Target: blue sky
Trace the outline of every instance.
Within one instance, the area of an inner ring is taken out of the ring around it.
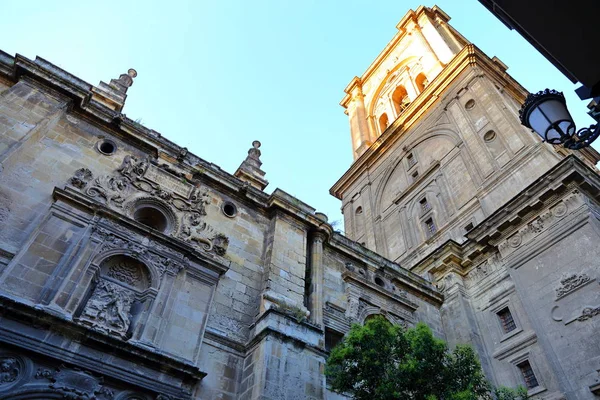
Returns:
[[[328,194],[329,187],[342,175],[352,162],[348,120],[339,104],[344,88],[355,75],[361,75],[396,32],[395,26],[408,9],[437,4],[453,19],[449,22],[467,38],[490,56],[498,56],[509,68],[508,72],[531,92],[549,87],[564,91],[572,114],[579,128],[594,122],[585,114],[587,102],[581,102],[572,91],[577,87],[565,78],[516,32],[509,30],[475,0],[441,0],[436,3],[421,3],[417,1],[358,0],[250,1],[29,1],[3,3],[0,49],[10,54],[19,53],[29,58],[40,56],[92,84],[116,78],[133,66],[138,72],[124,110],[128,117],[136,119],[203,158],[233,173],[245,157],[253,139],[261,140],[263,168],[270,183],[267,193],[279,187],[329,215],[331,220],[341,220],[340,202]]]

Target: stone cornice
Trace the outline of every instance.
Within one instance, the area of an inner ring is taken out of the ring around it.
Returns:
[[[364,278],[356,273],[348,271],[344,271],[342,274],[342,278],[346,284],[352,283],[356,286],[365,287],[376,293],[381,297],[399,303],[403,305],[411,311],[415,311],[419,306],[415,303],[414,303],[406,298],[393,293],[387,290],[382,289],[372,282]],[[441,304],[440,299],[436,299]]]
[[[365,152],[354,162],[346,172],[330,189],[330,194],[341,200],[343,193],[363,174],[392,148],[428,111],[435,103],[452,101],[446,92],[452,84],[464,71],[478,67],[494,80],[518,101],[523,101],[528,92],[506,73],[500,65],[492,60],[474,45],[470,44],[463,48],[417,97],[407,108]]]
[[[443,297],[435,288],[432,284],[420,276],[410,271],[355,242],[335,232],[330,239],[328,245],[340,252],[374,269],[382,269],[391,276],[392,279],[396,280],[414,292],[426,297],[435,302],[440,303],[443,301]]]
[[[243,191],[246,196],[256,201],[265,202],[269,196],[265,193],[252,187],[245,187],[245,183],[214,164],[207,161],[189,152],[178,162],[178,156],[185,150],[156,131],[148,128],[130,119],[124,114],[113,110],[92,98],[94,86],[80,79],[45,60],[39,57],[32,61],[19,54],[13,57],[4,52],[0,51],[0,77],[15,83],[24,78],[32,81],[44,88],[49,89],[69,99],[71,105],[70,112],[74,113],[79,117],[112,133],[127,142],[131,143],[156,157],[176,164],[190,176],[201,176],[220,184],[230,191],[237,192]]]
[[[520,193],[471,230],[466,236],[472,241],[481,244],[486,244],[491,240],[496,241],[505,236],[519,226],[527,222],[527,216],[537,210],[541,210],[551,205],[560,195],[565,193],[571,188],[576,188],[586,193],[592,198],[600,201],[600,176],[575,156],[570,155],[552,168],[548,172],[531,184]]]
[[[576,156],[570,155],[563,160],[501,207],[491,215],[467,233],[468,240],[462,244],[449,240],[424,257],[411,268],[412,271],[432,270],[433,271],[455,267],[456,272],[463,275],[470,266],[475,264],[488,254],[494,253],[506,247],[518,247],[521,240],[529,240],[529,236],[544,229],[544,220],[551,218],[560,218],[572,211],[567,203],[573,202],[573,196],[578,196],[578,193],[585,193],[587,197],[600,202],[600,176]],[[509,243],[514,236],[515,232],[519,233],[519,243]],[[528,237],[521,239],[523,235]]]

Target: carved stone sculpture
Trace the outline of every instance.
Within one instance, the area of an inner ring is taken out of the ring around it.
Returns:
[[[560,286],[556,288],[556,298],[557,300],[576,290],[578,288],[582,286],[591,281],[591,279],[588,275],[584,274],[573,274],[564,278],[560,282]]]
[[[585,307],[587,308],[584,308],[580,316],[576,318],[579,321],[584,321],[588,319],[590,319],[598,315],[600,315],[600,307],[594,307],[596,308],[589,307]]]
[[[125,336],[129,328],[131,318],[130,309],[135,297],[132,291],[111,282],[104,280],[100,280],[85,307],[80,318],[82,322],[88,324],[95,329],[107,333]]]
[[[153,166],[148,159],[141,159],[128,155],[124,159],[116,174],[101,176],[93,179],[91,171],[84,169],[77,170],[74,177],[70,181],[73,186],[79,189],[85,194],[120,212],[131,215],[135,212],[135,207],[141,200],[153,203],[165,213],[171,227],[168,233],[201,248],[206,251],[213,251],[217,254],[223,256],[226,252],[229,240],[226,236],[216,230],[205,222],[206,208],[211,200],[206,188],[196,187],[185,179],[182,174],[169,168]],[[140,191],[148,195],[140,198]]]
[[[93,177],[92,173],[89,169],[85,168],[81,168],[76,170],[73,177],[70,180],[70,184],[80,189],[83,189]]]
[[[19,365],[17,359],[14,357],[0,357],[0,386],[11,383],[15,381],[19,375]]]

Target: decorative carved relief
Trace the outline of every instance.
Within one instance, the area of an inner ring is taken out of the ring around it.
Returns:
[[[575,319],[578,321],[584,321],[588,319],[590,319],[598,315],[600,315],[600,306],[598,307],[593,308],[591,307],[587,307],[583,309],[581,315]]]
[[[541,218],[539,217],[534,220],[528,224],[529,233],[530,232],[536,234],[541,232],[544,228],[544,224]]]
[[[146,245],[139,244],[133,240],[127,240],[101,227],[94,226],[94,236],[103,241],[99,249],[99,254],[112,250],[118,249],[132,253],[132,256],[142,261],[143,263],[150,264],[158,270],[161,276],[166,272],[177,273],[183,269],[188,265],[188,259],[182,255],[163,245],[155,242],[151,242]],[[160,255],[149,249],[157,250],[166,253],[167,256]],[[214,246],[213,242],[209,243]]]
[[[556,301],[563,297],[574,291],[580,287],[586,284],[592,280],[588,275],[584,274],[573,274],[562,279],[561,278],[560,285],[556,289]]]
[[[91,326],[93,329],[110,334],[118,334],[124,338],[128,330],[131,320],[130,310],[135,297],[134,293],[130,290],[113,283],[101,279],[96,286],[81,315],[80,321]]]
[[[131,286],[135,286],[139,283],[142,278],[142,275],[140,269],[126,262],[120,261],[109,266],[107,273],[107,277],[108,276]]]
[[[226,253],[229,241],[227,237],[213,228],[204,221],[206,214],[206,205],[210,203],[210,196],[205,188],[194,187],[180,172],[176,174],[168,168],[153,166],[147,158],[139,160],[132,156],[126,156],[115,174],[93,178],[91,171],[84,169],[77,170],[74,177],[69,180],[70,184],[80,190],[86,195],[120,212],[133,215],[136,202],[140,201],[140,192],[148,194],[144,201],[149,202],[155,202],[159,208],[169,210],[167,218],[172,220],[174,228],[169,232],[172,236],[186,241],[208,252],[212,251],[221,256]]]
[[[80,189],[83,189],[93,177],[92,173],[89,169],[85,168],[81,168],[76,170],[74,176],[69,180],[70,184]]]
[[[472,269],[468,274],[465,281],[467,287],[471,287],[478,283],[485,278],[501,268],[502,262],[498,254],[495,253],[477,267]]]
[[[21,372],[21,367],[18,362],[17,358],[10,356],[0,357],[0,387],[10,384],[16,381],[19,376]]]
[[[348,306],[346,310],[345,316],[349,319],[354,321],[358,321],[358,318],[360,310],[360,303],[358,298],[349,298],[348,301]]]
[[[573,194],[567,197],[562,201],[558,203],[551,208],[543,212],[536,218],[520,229],[505,240],[499,243],[499,249],[504,256],[508,253],[512,251],[510,248],[517,248],[521,246],[521,244],[530,241],[535,236],[539,234],[555,221],[564,217],[568,211],[568,203],[575,197],[577,196],[577,191],[574,191]]]
[[[556,206],[551,209],[551,211],[554,217],[560,218],[567,214],[567,207],[565,203],[561,201]]]
[[[47,369],[39,368],[35,375],[35,379],[44,379],[49,381],[48,388],[53,392],[61,394],[64,399],[75,400],[97,400],[104,399],[109,400],[114,398],[114,391],[104,385],[104,378],[78,368],[69,368],[62,365],[55,369]]]

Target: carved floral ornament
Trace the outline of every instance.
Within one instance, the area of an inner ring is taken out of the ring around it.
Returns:
[[[556,300],[558,300],[574,291],[592,281],[593,279],[586,274],[582,273],[583,274],[573,274],[565,277],[561,279],[560,284],[556,289]]]
[[[139,159],[128,155],[114,174],[95,177],[89,169],[85,168],[78,169],[68,183],[86,195],[114,210],[132,216],[136,207],[140,202],[153,204],[164,213],[166,218],[172,220],[171,229],[167,234],[208,252],[213,252],[221,256],[225,255],[229,241],[228,237],[216,230],[205,221],[206,211],[206,206],[211,201],[207,189],[196,187],[187,181],[183,175],[174,171],[169,167],[152,165],[148,159]]]
[[[150,397],[130,391],[119,393],[105,385],[104,381],[104,377],[76,367],[71,368],[61,364],[58,368],[38,368],[33,379],[39,382],[38,386],[42,381],[47,383],[48,392],[61,394],[64,399],[75,400],[111,400],[116,398],[126,400],[149,400]],[[162,394],[157,394],[154,400],[171,400],[173,397]]]
[[[22,372],[22,365],[18,361],[17,357],[10,355],[0,356],[0,389],[4,386],[12,385],[19,377]]]
[[[535,218],[504,241],[500,243],[499,248],[502,251],[506,251],[510,248],[514,249],[520,247],[523,243],[527,242],[540,233],[555,221],[564,217],[568,211],[567,203],[573,200],[579,193],[578,191],[574,191],[572,194],[549,209],[544,212],[539,216]]]
[[[476,267],[470,270],[466,277],[465,283],[467,287],[471,287],[485,278],[491,275],[496,271],[502,268],[503,262],[498,253],[495,253],[482,263]]]
[[[146,264],[152,265],[161,277],[166,271],[176,275],[180,271],[188,266],[189,262],[188,258],[156,242],[151,242],[146,245],[143,245],[131,239],[126,239],[116,235],[112,232],[96,225],[93,229],[93,236],[102,241],[98,251],[100,257],[110,251],[119,250],[119,253],[126,253]],[[125,283],[133,282],[126,278],[126,272],[122,271],[112,277],[121,277]],[[159,251],[164,254],[156,252]]]

